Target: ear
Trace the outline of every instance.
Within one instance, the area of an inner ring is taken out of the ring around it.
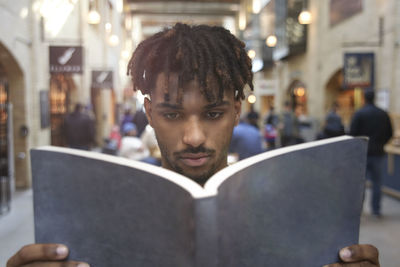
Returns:
[[[242,103],[241,100],[235,100],[234,104],[235,114],[235,126],[238,125],[239,121],[240,121],[241,111],[241,107]]]
[[[152,119],[152,115],[151,100],[147,97],[144,98],[144,103],[145,113],[148,121],[151,127],[152,126],[153,128]]]

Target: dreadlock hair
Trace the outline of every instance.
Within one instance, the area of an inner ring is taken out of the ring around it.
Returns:
[[[244,90],[246,83],[253,91],[253,77],[251,61],[244,48],[245,44],[234,36],[227,30],[221,27],[202,25],[189,26],[178,22],[174,27],[165,29],[140,43],[131,58],[128,65],[127,74],[132,76],[133,86],[134,91],[140,90],[144,94],[150,94],[152,88],[154,88],[157,75],[162,72],[166,74],[167,79],[163,86],[165,100],[169,102],[169,73],[176,73],[178,77],[178,86],[177,101],[181,103],[184,84],[196,78],[199,83],[202,93],[209,102],[223,99],[224,90],[230,90],[234,92],[236,100],[245,99]]]

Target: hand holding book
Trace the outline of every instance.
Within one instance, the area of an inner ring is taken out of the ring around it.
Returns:
[[[65,259],[68,255],[68,248],[59,244],[33,244],[24,247],[11,258],[7,263],[7,267],[13,267],[22,266],[28,264],[35,264],[35,262],[40,263],[42,267],[46,264],[52,264],[51,266],[55,267],[59,266],[65,267],[67,266],[84,267],[90,266],[87,263],[74,261],[63,262],[59,261]],[[371,245],[354,245],[340,250],[340,257],[345,262],[326,265],[323,267],[344,267],[351,263],[353,267],[379,267],[378,249]],[[358,263],[360,265],[353,265]]]

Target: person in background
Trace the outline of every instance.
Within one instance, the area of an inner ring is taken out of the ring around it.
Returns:
[[[149,124],[145,128],[144,132],[142,133],[141,138],[143,145],[149,150],[150,154],[148,157],[142,159],[141,161],[158,166],[161,166],[161,154],[156,138],[154,130]]]
[[[258,112],[254,109],[254,105],[251,105],[250,108],[250,110],[247,115],[247,122],[251,125],[258,129],[259,129],[259,124],[258,126],[259,121],[259,117],[260,117]]]
[[[143,108],[141,108],[137,110],[133,117],[132,122],[136,125],[137,129],[137,136],[140,137],[141,137],[146,127],[147,124],[148,126],[148,121],[145,113]]]
[[[149,156],[149,152],[145,146],[143,144],[140,138],[137,137],[137,128],[135,124],[130,122],[128,122],[124,124],[123,131],[123,136],[121,140],[121,144],[120,148],[119,155],[126,158],[134,160],[141,160]]]
[[[87,115],[89,117],[91,125],[92,137],[92,146],[96,146],[97,145],[96,134],[96,117],[93,108],[94,107],[90,104],[88,104],[84,106],[84,110],[83,113]]]
[[[111,130],[109,138],[109,140],[115,143],[116,145],[117,150],[119,150],[121,145],[121,139],[122,139],[120,131],[118,125],[114,125]]]
[[[248,113],[246,118],[242,118],[237,126],[234,127],[231,141],[229,151],[231,153],[238,154],[238,161],[258,154],[263,152],[262,142],[262,138],[259,130],[250,123],[248,118],[252,114]]]
[[[117,155],[121,145],[121,139],[120,130],[118,125],[114,125],[111,129],[111,131],[109,137],[104,139],[104,143],[102,149],[102,153],[113,155]]]
[[[91,118],[87,114],[83,113],[83,107],[79,102],[75,106],[74,111],[66,116],[64,123],[65,134],[67,146],[71,148],[86,150],[89,150],[94,143],[95,136],[94,127],[94,123]]]
[[[355,113],[352,119],[350,129],[350,135],[357,136],[367,136],[369,140],[367,158],[367,176],[372,182],[372,193],[371,204],[372,214],[377,217],[381,217],[381,193],[382,179],[384,168],[384,145],[391,139],[393,132],[391,121],[389,115],[383,110],[374,105],[374,99],[375,95],[373,90],[368,89],[364,91],[365,105]]]
[[[245,97],[243,89],[247,85],[253,90],[253,77],[251,61],[245,49],[245,44],[223,27],[202,25],[193,26],[177,23],[174,27],[165,29],[139,44],[128,65],[128,72],[132,77],[135,90],[140,90],[146,97],[144,103],[149,123],[154,129],[161,152],[162,167],[183,175],[202,185],[213,175],[227,166],[227,154],[234,126],[240,122],[241,102]],[[7,263],[7,267],[26,266],[89,266],[87,264],[68,257],[68,247],[62,244],[33,244],[22,247]],[[378,250],[370,245],[352,245],[342,249],[339,253],[341,261],[330,265],[337,267],[379,267]],[[312,253],[305,251],[312,257]],[[119,256],[116,250],[114,255]],[[86,238],[82,233],[82,239]]]
[[[123,133],[123,128],[126,123],[133,123],[133,115],[131,113],[131,108],[128,106],[126,106],[124,110],[124,113],[121,120],[120,127],[120,133]]]
[[[299,136],[299,124],[298,120],[296,116],[292,110],[289,102],[287,100],[284,104],[284,110],[280,116],[279,121],[279,125],[278,127],[280,135],[281,142],[281,146],[283,147],[296,144]]]
[[[267,145],[268,150],[276,148],[277,129],[279,123],[279,119],[277,115],[276,115],[274,111],[274,107],[270,107],[269,113],[268,114],[265,120],[264,127],[264,139]]]
[[[338,111],[339,106],[337,102],[334,102],[332,108],[332,109],[328,114],[325,119],[324,127],[322,131],[317,135],[317,139],[323,139],[333,137],[340,136],[345,134],[345,132],[341,117],[337,114],[337,109]]]

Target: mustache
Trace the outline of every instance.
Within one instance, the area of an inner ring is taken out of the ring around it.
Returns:
[[[208,149],[202,146],[198,147],[189,147],[185,149],[174,153],[175,156],[180,156],[182,154],[191,153],[195,154],[200,153],[212,154],[216,151],[212,149]]]

